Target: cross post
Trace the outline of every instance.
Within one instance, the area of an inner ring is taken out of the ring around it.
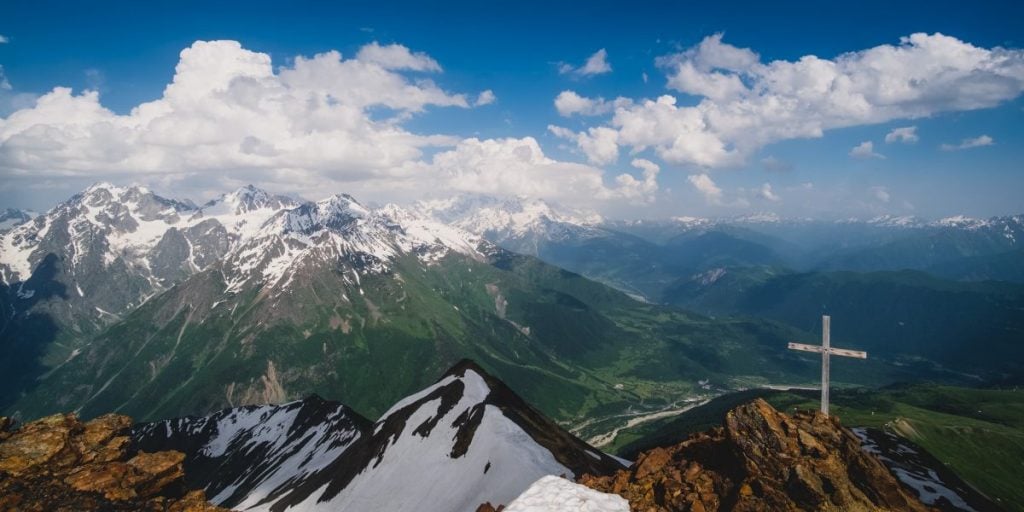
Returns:
[[[790,342],[788,348],[794,350],[819,353],[822,353],[822,371],[821,404],[820,409],[827,417],[829,413],[830,362],[830,355],[867,359],[867,352],[835,348],[831,347],[830,338],[830,316],[823,314],[822,321],[822,344],[819,346]]]

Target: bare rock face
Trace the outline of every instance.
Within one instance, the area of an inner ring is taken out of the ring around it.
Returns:
[[[179,452],[138,453],[133,456],[129,453],[131,417],[109,414],[82,424],[74,414],[58,414],[29,423],[15,430],[9,418],[0,418],[0,511],[106,511],[215,512],[227,510],[208,504],[202,491],[186,492],[182,484],[184,455]]]
[[[728,412],[724,427],[695,435],[675,446],[654,449],[643,453],[631,467],[612,476],[596,477],[584,475],[579,482],[599,491],[619,494],[629,500],[631,510],[654,511],[746,512],[761,511],[925,511],[929,509],[901,487],[895,477],[873,456],[861,450],[859,439],[850,431],[842,427],[837,418],[817,413],[798,413],[791,417],[777,411],[766,402],[759,399]]]

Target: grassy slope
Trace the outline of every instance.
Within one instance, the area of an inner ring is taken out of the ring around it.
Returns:
[[[832,314],[832,340],[839,346],[865,350],[875,356],[901,359],[907,363],[933,363],[965,378],[975,378],[971,374],[1003,379],[1024,376],[1024,286],[1006,283],[988,282],[962,283],[939,279],[917,271],[859,273],[847,272],[788,273],[759,268],[727,269],[724,276],[706,287],[682,282],[669,292],[668,301],[710,315],[746,315],[773,319],[810,332],[820,331],[820,314]],[[984,343],[985,350],[975,349]]]
[[[773,322],[741,319],[716,319],[638,302],[606,286],[527,257],[500,252],[490,264],[459,257],[447,257],[435,270],[424,270],[415,260],[399,261],[395,276],[364,276],[361,284],[353,281],[351,270],[327,268],[300,273],[287,293],[276,295],[254,290],[226,297],[220,273],[210,270],[153,299],[95,339],[78,356],[41,381],[7,411],[30,417],[76,408],[86,417],[117,410],[144,419],[199,413],[242,403],[281,401],[314,393],[343,401],[371,418],[379,415],[396,400],[433,382],[447,367],[462,358],[473,358],[550,416],[573,426],[598,417],[594,430],[614,426],[615,415],[626,410],[652,411],[669,406],[672,399],[698,394],[697,380],[710,379],[715,386],[729,388],[760,383],[811,382],[818,371],[815,361],[784,349],[786,341],[808,335]],[[888,382],[909,377],[905,369],[873,360],[837,367],[836,382]]]
[[[1024,390],[988,390],[919,384],[875,390],[859,389],[833,390],[833,413],[839,416],[845,425],[883,428],[908,438],[942,461],[978,490],[1012,510],[1024,510],[1024,488],[1020,484],[1024,479]],[[679,441],[690,433],[720,425],[726,410],[761,395],[781,410],[810,409],[818,407],[816,392],[788,392],[765,390],[751,390],[721,397],[703,407],[670,419],[649,423],[623,433],[609,450],[630,457],[639,450]]]

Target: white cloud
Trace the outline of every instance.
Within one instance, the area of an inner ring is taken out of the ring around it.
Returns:
[[[589,76],[607,73],[613,71],[610,65],[607,61],[607,54],[606,50],[602,48],[590,56],[581,67],[575,67],[566,63],[559,63],[559,74],[574,74],[580,76]]]
[[[478,96],[474,103],[474,106],[482,106],[489,105],[496,102],[497,98],[493,91],[488,89],[481,92]]]
[[[782,199],[776,194],[773,191],[771,184],[766,182],[767,183],[762,184],[760,188],[757,193],[757,195],[759,198],[773,202],[778,202]]]
[[[651,147],[659,157],[669,162],[709,168],[738,165],[763,146],[788,139],[821,137],[825,130],[931,116],[943,112],[989,108],[1020,95],[1024,88],[1024,50],[998,48],[984,49],[942,34],[917,33],[901,39],[899,45],[884,45],[839,55],[831,60],[810,55],[791,61],[762,62],[755,52],[723,43],[720,35],[712,35],[693,48],[656,60],[667,73],[669,87],[677,92],[699,97],[697,104],[679,106],[675,97],[667,95],[617,110],[608,125],[619,132],[618,143],[640,151]]]
[[[939,147],[944,151],[954,151],[974,148],[994,145],[995,143],[993,138],[987,135],[982,135],[977,137],[964,139],[958,144],[943,144]]]
[[[160,99],[139,105],[123,116],[102,107],[98,93],[90,90],[77,95],[61,86],[38,98],[33,107],[17,111],[0,121],[0,175],[65,176],[263,172],[263,177],[298,180],[327,176],[341,181],[386,174],[408,160],[419,158],[423,147],[452,144],[455,138],[412,134],[397,124],[399,119],[433,106],[468,107],[465,95],[447,93],[430,81],[413,82],[375,62],[347,59],[332,51],[309,58],[297,57],[291,67],[282,67],[275,73],[268,55],[245,50],[235,41],[197,42],[183,51],[173,79]],[[397,114],[396,119],[374,120],[367,109],[384,106]]]
[[[382,46],[375,41],[364,46],[358,51],[356,59],[365,62],[375,63],[388,70],[405,70],[431,72],[441,72],[442,68],[436,60],[421,52],[412,53],[407,47],[397,44]]]
[[[920,139],[916,132],[917,128],[916,126],[909,126],[907,127],[900,127],[892,129],[885,137],[885,143],[892,143],[899,142],[907,144],[915,143]]]
[[[614,163],[618,158],[619,153],[617,140],[619,135],[615,130],[605,127],[593,127],[583,132],[576,133],[564,127],[549,125],[548,130],[557,137],[574,141],[590,162],[595,164],[602,165]]]
[[[466,139],[443,135],[414,133],[403,127],[407,119],[429,108],[471,106],[466,95],[447,92],[430,80],[412,80],[400,71],[441,69],[426,55],[373,44],[359,52],[360,57],[347,59],[332,51],[310,57],[296,57],[291,65],[274,68],[268,55],[247,50],[235,41],[198,42],[182,51],[172,80],[158,100],[138,105],[125,115],[105,109],[96,90],[77,94],[60,86],[0,120],[0,181],[111,180],[142,183],[188,196],[249,182],[314,198],[329,192],[347,191],[372,200],[414,199],[429,191],[454,190],[542,197],[573,204],[613,201],[646,202],[657,190],[657,169],[641,164],[642,178],[618,176],[605,182],[605,172],[598,167],[549,159],[534,138]],[[616,131],[597,127],[579,136],[593,162],[605,162],[617,159]],[[495,101],[493,92],[486,89],[471,103],[481,105]]]
[[[601,97],[595,98],[590,98],[584,97],[571,90],[564,90],[554,100],[555,107],[561,116],[568,117],[574,115],[593,116],[605,114],[609,113],[620,107],[627,107],[632,105],[632,100],[623,97],[619,97],[611,101],[608,101]]]
[[[9,42],[9,38],[1,34],[0,35],[0,44],[5,44]]]
[[[658,166],[643,160],[634,161],[634,166],[643,170],[643,181],[628,175],[621,175],[616,178],[617,187],[607,187],[603,181],[603,170],[594,167],[551,159],[545,155],[536,140],[531,137],[481,140],[473,138],[460,141],[454,149],[437,153],[430,162],[410,163],[408,170],[433,184],[433,189],[490,194],[530,196],[577,204],[611,199],[646,200],[657,191]]]
[[[688,175],[688,180],[695,189],[702,194],[707,202],[714,205],[718,205],[722,204],[723,192],[707,174]]]
[[[864,141],[850,150],[849,155],[852,157],[860,159],[883,159],[886,157],[874,151],[873,142],[869,141]]]
[[[657,178],[661,168],[656,164],[648,160],[639,158],[631,161],[632,166],[642,171],[642,179],[638,180],[633,176],[629,174],[622,174],[616,177],[616,183],[619,185],[618,194],[625,198],[635,202],[648,203],[654,201],[654,195],[659,189]]]
[[[875,186],[870,188],[870,192],[871,192],[875,199],[883,203],[889,203],[891,199],[891,196],[887,188],[883,186]]]

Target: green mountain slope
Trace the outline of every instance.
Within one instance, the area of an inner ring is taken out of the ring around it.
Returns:
[[[833,341],[838,345],[864,350],[881,357],[900,358],[908,363],[925,360],[936,363],[950,371],[986,380],[1024,376],[1024,286],[997,282],[964,283],[944,280],[916,271],[859,273],[847,272],[795,273],[763,268],[721,269],[717,275],[677,283],[666,295],[671,303],[708,314],[755,316],[774,319],[806,331],[820,332],[820,314],[832,314]]]
[[[375,417],[394,401],[430,382],[441,369],[469,356],[506,381],[545,412],[564,421],[577,422],[634,407],[654,409],[668,405],[672,398],[700,392],[697,380],[706,379],[721,387],[743,386],[753,382],[807,382],[817,373],[816,363],[784,350],[786,340],[803,334],[775,323],[738,319],[716,320],[667,308],[640,303],[615,290],[531,258],[494,249],[485,262],[454,253],[427,267],[413,256],[397,258],[390,272],[353,279],[347,263],[327,260],[293,275],[286,290],[265,286],[229,293],[221,270],[204,271],[151,300],[87,344],[78,354],[42,379],[10,409],[30,418],[58,410],[77,409],[86,417],[115,410],[145,419],[202,412],[244,403],[277,402],[315,392],[345,401],[368,416]],[[907,376],[903,369],[872,362],[837,372],[837,379],[889,381]]]

